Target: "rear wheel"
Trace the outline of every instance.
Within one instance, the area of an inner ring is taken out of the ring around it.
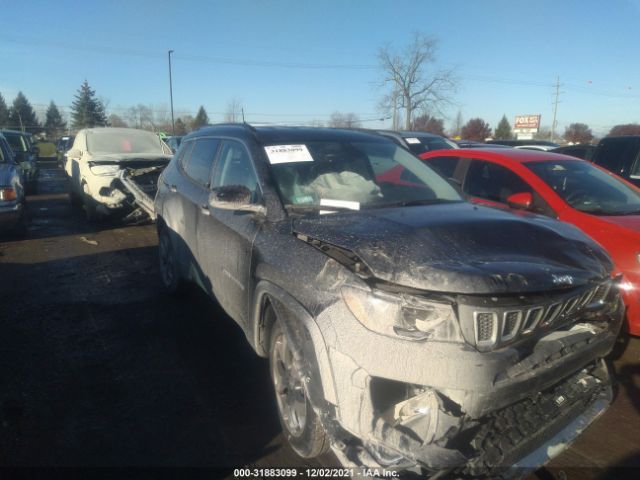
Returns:
[[[302,372],[296,367],[290,343],[279,321],[276,320],[272,329],[270,341],[270,369],[275,392],[280,421],[285,436],[296,453],[304,458],[313,458],[325,453],[329,448],[329,440],[307,397]]]
[[[158,229],[159,247],[159,263],[160,273],[163,285],[169,294],[179,294],[184,288],[184,281],[181,277],[172,246],[171,239],[165,226]]]

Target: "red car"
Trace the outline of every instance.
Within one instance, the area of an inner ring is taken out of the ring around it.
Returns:
[[[453,179],[473,202],[505,208],[515,208],[545,215],[573,224],[602,245],[608,251],[615,264],[616,274],[623,274],[622,288],[627,310],[627,318],[630,334],[640,335],[640,189],[612,173],[583,160],[564,155],[536,151],[512,149],[468,149],[430,152],[420,156],[444,176]],[[396,183],[410,184],[411,180],[401,166],[379,175],[378,180]]]

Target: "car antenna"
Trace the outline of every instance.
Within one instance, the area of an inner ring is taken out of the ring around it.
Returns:
[[[246,123],[244,115],[244,109],[242,106],[241,110],[242,118],[243,123]]]

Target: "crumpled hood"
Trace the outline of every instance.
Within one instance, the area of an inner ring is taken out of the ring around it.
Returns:
[[[547,291],[551,289],[581,285],[593,280],[600,280],[610,275],[612,262],[602,248],[573,226],[536,215],[524,215],[460,202],[447,204],[361,211],[357,213],[338,213],[295,219],[292,226],[293,232],[352,251],[368,266],[373,276],[392,283],[418,289],[442,292],[468,294],[490,294]]]

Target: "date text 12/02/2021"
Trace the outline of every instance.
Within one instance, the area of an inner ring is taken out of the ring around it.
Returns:
[[[399,478],[399,473],[395,470],[379,468],[240,468],[233,471],[234,478]]]

